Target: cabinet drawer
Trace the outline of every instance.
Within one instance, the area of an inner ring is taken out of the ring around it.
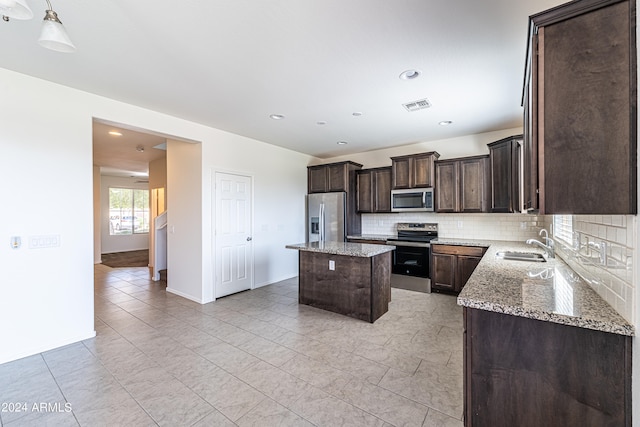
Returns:
[[[437,245],[431,245],[431,249],[432,253],[437,254],[446,254],[457,255],[474,256],[481,257],[485,252],[487,248],[483,247],[460,246],[454,245]]]

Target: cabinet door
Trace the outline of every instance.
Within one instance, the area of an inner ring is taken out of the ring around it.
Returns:
[[[559,19],[538,29],[538,72],[536,76],[539,90],[537,104],[532,107],[538,113],[539,183],[539,206],[542,214],[627,214],[636,212],[636,147],[637,103],[635,2],[621,1],[617,2],[602,2],[603,7],[583,13],[579,6],[582,2],[570,2],[567,6],[568,19]],[[548,13],[556,17],[563,13],[554,9]]]
[[[343,164],[336,165],[328,165],[328,179],[327,192],[333,192],[348,191],[348,170],[347,165]]]
[[[433,253],[432,255],[431,285],[433,288],[451,291],[455,291],[456,285],[456,255],[446,254],[437,254]]]
[[[313,166],[308,168],[308,193],[323,193],[327,191],[328,176],[327,175],[328,170],[326,166],[322,165],[317,166]]]
[[[458,190],[459,186],[458,175],[458,162],[436,162],[436,186],[435,190],[436,206],[436,212],[458,212]]]
[[[412,188],[425,187],[432,187],[434,184],[434,155],[427,155],[425,156],[416,156],[413,160]]]
[[[359,171],[356,176],[357,176],[357,212],[373,212],[374,207],[373,204],[373,174],[369,171]]]
[[[460,161],[460,212],[465,212],[469,213],[476,212],[488,212],[487,199],[487,185],[488,171],[486,166],[487,159],[482,158],[478,159],[464,160]]]
[[[491,212],[498,213],[508,213],[519,212],[521,208],[519,204],[520,193],[519,189],[520,177],[520,138],[511,138],[513,139],[504,140],[489,144],[490,152],[491,197]]]
[[[384,212],[391,212],[391,193],[392,173],[391,168],[385,168],[383,169],[375,170],[373,179],[374,185],[374,202],[373,211],[381,213]]]
[[[527,211],[533,211],[538,210],[538,162],[537,139],[537,114],[532,108],[537,98],[537,90],[533,91],[534,82],[530,81],[525,88],[524,100],[524,123],[523,156],[523,205],[521,208]],[[537,54],[531,58],[531,73],[537,73]]]
[[[461,291],[464,286],[481,260],[481,257],[476,257],[461,255],[457,256],[457,271],[455,287],[454,291],[458,292]]]
[[[398,159],[392,159],[392,189],[406,189],[411,188],[411,177],[412,159],[408,157]]]

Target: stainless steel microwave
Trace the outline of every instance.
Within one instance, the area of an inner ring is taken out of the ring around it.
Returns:
[[[433,188],[417,188],[413,189],[391,190],[391,202],[392,212],[412,212],[425,211],[430,212],[434,211],[434,201]]]

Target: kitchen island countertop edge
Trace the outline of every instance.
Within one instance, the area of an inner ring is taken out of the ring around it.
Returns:
[[[285,248],[304,251],[356,257],[371,257],[393,251],[396,247],[389,245],[367,244],[331,241],[326,241],[322,242],[311,242],[286,245]]]

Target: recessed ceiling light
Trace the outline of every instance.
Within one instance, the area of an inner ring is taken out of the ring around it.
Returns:
[[[447,126],[453,124],[453,121],[446,120],[448,121],[441,121],[440,120],[439,125],[443,126]]]
[[[349,144],[345,141],[338,141],[337,144],[340,145],[346,145]]]
[[[353,112],[352,115],[356,117],[362,116],[364,114],[361,112]]]
[[[115,131],[110,131],[107,133],[113,136],[122,136],[123,134],[121,132]]]
[[[399,78],[403,80],[412,80],[417,78],[421,75],[420,71],[414,69],[410,69],[403,72],[399,75]]]
[[[317,121],[316,124],[319,125],[325,125],[328,123],[325,121]]]
[[[274,120],[281,120],[285,118],[285,116],[280,114],[271,114],[269,117]]]

